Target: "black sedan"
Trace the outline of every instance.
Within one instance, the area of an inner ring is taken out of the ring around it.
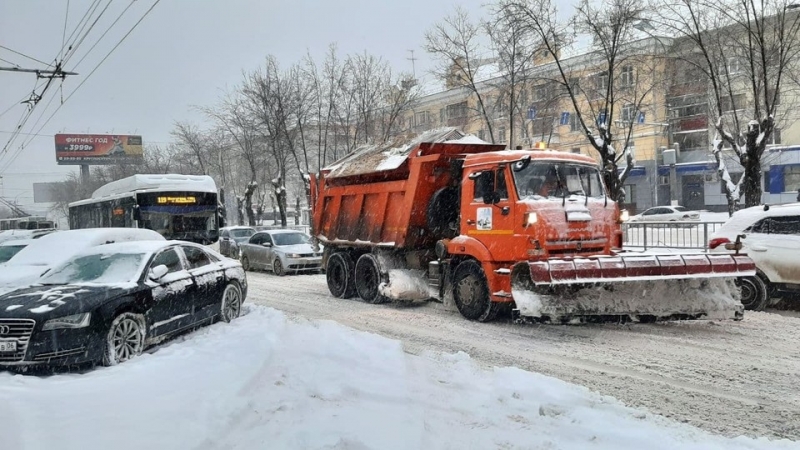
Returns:
[[[40,279],[38,284],[0,296],[0,368],[41,365],[72,365],[101,362],[105,365],[112,365],[135,357],[148,347],[174,334],[219,320],[228,322],[239,316],[247,289],[246,275],[240,264],[200,245],[176,241],[142,241],[101,245],[75,257]]]

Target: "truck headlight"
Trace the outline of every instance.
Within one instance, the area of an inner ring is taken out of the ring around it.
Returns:
[[[44,331],[60,329],[75,329],[87,327],[89,325],[91,317],[91,313],[85,313],[81,314],[77,314],[51,319],[45,322],[42,329]]]
[[[626,210],[624,209],[620,211],[619,220],[621,222],[625,222],[629,220],[630,219],[629,212]]]
[[[525,213],[524,227],[525,226],[530,226],[536,224],[538,221],[538,216],[536,212],[527,212],[529,213]]]

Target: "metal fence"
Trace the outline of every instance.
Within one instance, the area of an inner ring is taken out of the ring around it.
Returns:
[[[623,247],[628,248],[634,247],[646,249],[657,248],[703,249],[707,247],[711,235],[725,223],[723,222],[631,222],[622,224],[623,238]]]

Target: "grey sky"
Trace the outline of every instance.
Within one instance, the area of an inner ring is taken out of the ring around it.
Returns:
[[[253,0],[162,0],[149,15],[39,132],[45,136],[20,136],[6,154],[0,155],[3,186],[0,195],[26,203],[32,202],[31,182],[59,179],[72,168],[55,165],[53,134],[60,132],[87,133],[140,133],[146,143],[167,143],[174,120],[201,121],[203,116],[192,110],[192,105],[212,106],[226,89],[238,84],[243,70],[251,70],[259,66],[267,54],[275,54],[281,63],[288,66],[308,52],[321,61],[330,42],[336,42],[342,54],[365,51],[384,57],[396,70],[411,71],[408,49],[415,49],[418,73],[433,64],[422,48],[425,30],[451,12],[457,3],[479,17],[484,0],[404,0],[400,1],[350,0],[320,1],[308,0],[281,1]],[[2,0],[0,4],[0,44],[46,62],[53,62],[61,47],[67,0]],[[128,0],[114,0],[66,68],[80,73],[63,82],[63,96],[67,97],[152,4],[154,0],[138,0],[80,65],[74,66],[128,4]],[[29,92],[35,83],[35,75],[0,72],[0,114]],[[44,107],[51,97],[44,98],[23,130],[28,133],[43,111],[44,117],[33,131],[41,126],[60,102],[61,89],[51,89],[57,96],[46,111]],[[0,149],[25,109],[19,105],[0,118]],[[91,4],[92,0],[70,0],[67,36]],[[41,68],[39,64],[0,48],[0,58],[24,67]],[[21,143],[30,139],[30,143],[7,169],[2,170]],[[107,1],[101,0],[100,10]]]

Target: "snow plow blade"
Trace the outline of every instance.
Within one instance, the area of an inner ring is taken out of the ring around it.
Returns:
[[[547,322],[568,323],[588,321],[628,320],[639,321],[707,319],[741,319],[743,315],[739,289],[734,284],[735,278],[755,275],[755,263],[745,255],[697,255],[618,256],[566,259],[519,263],[512,270],[512,295],[516,304],[514,315],[519,320],[529,319]]]

